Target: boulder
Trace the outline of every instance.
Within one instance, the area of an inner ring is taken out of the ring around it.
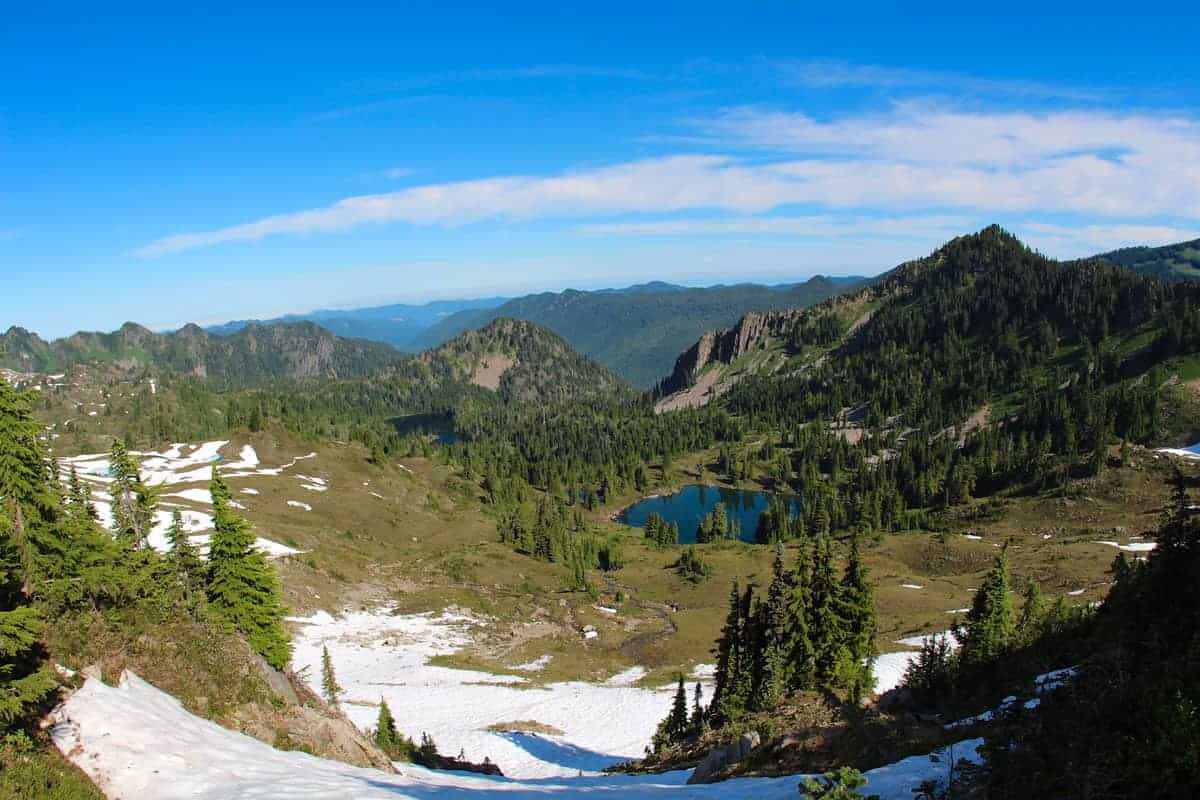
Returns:
[[[761,736],[756,732],[746,732],[736,741],[723,746],[713,748],[703,760],[696,766],[688,780],[687,784],[696,784],[712,782],[716,777],[730,766],[748,757],[761,743]]]

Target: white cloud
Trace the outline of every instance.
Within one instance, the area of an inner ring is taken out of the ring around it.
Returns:
[[[1061,258],[1083,257],[1130,246],[1158,246],[1196,239],[1200,239],[1200,225],[1189,228],[1165,225],[1117,224],[1108,225],[1092,224],[1072,226],[1034,221],[1021,221],[1010,226],[1014,233],[1039,250]]]
[[[885,114],[858,115],[822,122],[802,114],[745,109],[732,110],[707,123],[705,128],[728,146],[759,148],[771,154],[771,161],[726,155],[677,155],[542,176],[512,176],[417,186],[390,193],[349,197],[328,206],[277,215],[230,227],[167,236],[139,249],[139,255],[153,257],[224,243],[256,241],[274,235],[331,232],[366,224],[399,221],[415,225],[459,225],[483,220],[582,219],[708,211],[752,216],[789,206],[816,206],[822,213],[852,209],[911,216],[920,211],[980,215],[1031,213],[1103,217],[1105,223],[1143,224],[1156,218],[1200,219],[1200,124],[1188,117],[1070,111],[1047,113],[971,113],[901,104]]]
[[[902,89],[930,89],[982,94],[1082,100],[1098,99],[1101,95],[1097,90],[1031,81],[986,78],[958,73],[855,63],[824,59],[764,59],[765,63],[785,82],[814,88],[833,89],[848,87],[864,87],[895,90]]]
[[[813,215],[807,216],[750,217],[659,220],[592,224],[579,227],[581,233],[596,236],[624,235],[659,236],[689,236],[770,235],[815,238],[851,237],[873,237],[923,240],[949,238],[984,225],[986,221],[971,217],[930,215],[869,218],[840,215]]]

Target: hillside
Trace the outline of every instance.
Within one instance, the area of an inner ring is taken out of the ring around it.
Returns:
[[[417,342],[432,348],[468,329],[477,328],[500,316],[528,320],[551,329],[583,354],[599,362],[638,387],[648,388],[669,369],[676,356],[706,330],[730,325],[748,312],[807,306],[843,292],[861,281],[857,278],[827,278],[819,276],[799,284],[775,287],[746,284],[700,288],[687,288],[654,283],[619,291],[568,291],[532,295],[512,300],[497,308],[458,313],[431,327]]]
[[[1175,358],[1184,377],[1193,377],[1197,290],[1188,283],[1170,285],[1099,261],[1057,262],[1032,251],[996,226],[953,240],[926,258],[905,263],[871,285],[808,309],[745,318],[730,330],[708,333],[678,359],[674,370],[660,385],[660,408],[702,404],[753,377],[755,382],[731,402],[741,410],[799,403],[812,410],[823,403],[830,414],[861,405],[883,417],[920,406],[948,424],[962,420],[986,402],[1016,403],[1018,387],[1041,383],[1054,376],[1069,380],[1091,364],[1092,376],[1110,382]]]
[[[506,302],[509,298],[490,297],[464,300],[440,300],[422,304],[397,304],[341,310],[328,309],[296,314],[290,314],[265,320],[236,320],[206,328],[209,332],[224,335],[235,333],[251,325],[271,325],[283,323],[312,322],[342,337],[364,339],[387,343],[401,350],[410,351],[416,338],[431,326],[456,313],[465,311],[493,308]]]
[[[342,338],[310,322],[248,326],[227,337],[209,333],[194,325],[188,325],[175,332],[159,334],[129,322],[113,333],[81,332],[49,343],[21,328],[13,327],[0,337],[0,365],[27,373],[64,372],[74,366],[91,363],[110,365],[122,371],[146,366],[177,375],[189,375],[228,384],[251,384],[280,379],[345,378],[368,374],[401,360],[402,356],[389,346],[373,342]]]
[[[503,398],[538,404],[601,395],[633,396],[631,390],[622,380],[608,370],[578,353],[560,337],[539,325],[521,320],[498,318],[480,329],[465,332],[448,342],[419,356],[422,362],[443,368],[458,379],[478,387],[495,391]]]
[[[1134,247],[1124,248],[1101,254],[1094,258],[1129,269],[1140,274],[1154,276],[1168,282],[1200,279],[1200,239],[1155,248],[1147,247]]]

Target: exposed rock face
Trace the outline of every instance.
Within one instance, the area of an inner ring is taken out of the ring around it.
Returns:
[[[742,735],[737,741],[724,746],[714,748],[694,770],[686,783],[690,784],[710,783],[730,766],[747,758],[761,743],[760,735],[756,732],[749,732]]]
[[[753,312],[746,315],[731,329],[707,332],[690,348],[678,358],[672,374],[660,384],[660,394],[667,395],[686,390],[695,384],[700,373],[710,364],[728,365],[743,355],[765,345],[767,338],[788,337],[805,312],[802,308],[762,313]]]

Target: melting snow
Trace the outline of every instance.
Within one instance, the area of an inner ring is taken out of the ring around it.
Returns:
[[[305,511],[312,512],[312,506],[306,503],[300,502],[301,501],[288,500],[287,503],[288,506],[302,509]]]
[[[1114,541],[1098,541],[1094,543],[1113,547],[1119,550],[1129,552],[1146,552],[1153,551],[1156,547],[1156,542],[1132,542],[1124,545]]]
[[[400,765],[400,775],[359,768],[293,751],[279,751],[256,739],[226,729],[188,713],[179,702],[131,673],[124,673],[117,688],[91,678],[52,714],[51,737],[59,749],[112,797],[137,797],[149,800],[224,800],[231,797],[324,800],[343,797],[358,800],[539,800],[591,796],[613,800],[748,800],[795,800],[800,776],[737,779],[709,785],[686,786],[688,770],[655,775],[616,775],[550,778],[532,781],[509,780],[454,772],[434,772],[410,765]],[[920,782],[947,777],[951,761],[964,758],[978,763],[981,738],[960,742],[932,756],[916,756],[866,772],[868,791],[887,800],[909,800]],[[507,739],[564,761],[580,755],[552,738],[510,734]],[[612,724],[607,718],[578,721],[599,728]],[[474,708],[466,705],[449,711],[461,714]],[[458,746],[446,739],[447,751]],[[347,705],[352,714],[360,707]]]

